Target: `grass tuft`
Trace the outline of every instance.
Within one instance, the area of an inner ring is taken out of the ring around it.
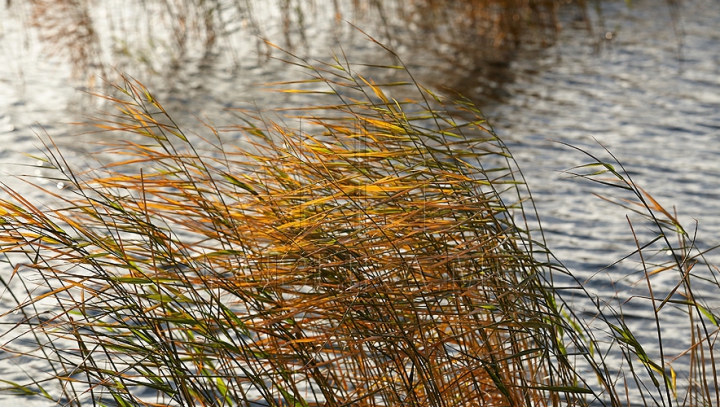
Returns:
[[[316,64],[288,55],[287,60],[307,73],[310,79],[273,85],[280,92],[308,91],[317,104],[273,112],[237,111],[239,125],[220,129],[205,123],[204,136],[183,131],[147,88],[127,76],[105,98],[118,108],[95,125],[113,140],[102,151],[114,159],[98,168],[77,172],[50,139],[45,146],[44,167],[55,169],[63,190],[44,190],[53,201],[50,207],[39,207],[4,185],[8,198],[0,202],[0,250],[12,271],[3,295],[15,305],[1,316],[12,325],[0,334],[4,357],[44,364],[47,375],[29,374],[26,383],[3,381],[5,391],[49,399],[64,405],[177,406],[336,406],[353,405],[622,406],[641,398],[643,405],[718,405],[718,387],[714,351],[720,318],[706,292],[719,286],[716,271],[676,216],[635,184],[618,160],[605,160],[586,152],[591,161],[569,172],[631,196],[612,201],[643,217],[652,233],[644,233],[627,217],[636,248],[629,256],[638,259],[651,306],[657,343],[644,342],[626,320],[622,308],[591,295],[546,249],[532,197],[511,154],[475,107],[466,100],[448,101],[418,84],[402,65],[385,67],[407,77],[387,84],[374,83],[343,58]],[[674,359],[663,345],[668,316],[675,318],[679,309],[688,324],[692,347]],[[653,277],[678,272],[677,285],[667,293],[656,290]],[[392,98],[399,85],[414,93],[418,102]],[[233,146],[224,141],[223,130],[242,135]],[[658,261],[658,253],[672,252],[674,261]],[[678,361],[689,359],[688,369],[677,369]]]
[[[92,172],[74,173],[59,151],[48,144],[46,165],[56,168],[68,192],[45,191],[62,204],[53,209],[39,208],[5,187],[11,199],[2,202],[2,250],[15,271],[7,285],[22,283],[26,294],[15,298],[16,328],[4,334],[8,351],[27,355],[11,338],[31,336],[53,372],[49,378],[9,387],[42,395],[45,379],[60,385],[48,397],[76,406],[86,401],[124,405],[446,405],[513,405],[579,403],[586,390],[565,362],[558,334],[559,312],[543,282],[551,265],[536,258],[543,246],[531,233],[522,211],[532,207],[511,155],[469,102],[446,104],[436,95],[416,86],[420,104],[392,99],[390,88],[360,76],[345,60],[334,64],[317,67],[300,60],[315,77],[307,83],[324,84],[340,103],[306,108],[289,115],[302,122],[302,131],[261,114],[238,112],[243,124],[231,129],[245,136],[246,146],[224,144],[217,128],[205,139],[183,132],[149,90],[127,76],[110,99],[120,112],[97,126],[125,139],[108,147],[118,159]],[[459,120],[450,111],[462,111],[473,120]]]

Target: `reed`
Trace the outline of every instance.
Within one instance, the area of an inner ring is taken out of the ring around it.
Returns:
[[[618,354],[621,363],[603,360],[604,367],[616,370],[618,379],[624,390],[612,389],[617,400],[625,405],[638,404],[658,406],[705,406],[720,405],[720,384],[717,368],[716,342],[720,333],[720,322],[715,294],[720,286],[718,268],[707,255],[720,246],[706,246],[698,242],[698,225],[691,231],[679,222],[677,210],[668,210],[649,193],[637,185],[630,174],[612,153],[604,149],[607,159],[567,144],[569,148],[582,152],[590,161],[566,172],[572,177],[578,177],[621,192],[619,197],[597,195],[602,199],[620,207],[627,213],[628,231],[633,239],[635,249],[609,267],[629,259],[636,263],[637,284],[646,287],[645,292],[620,304],[611,304],[609,299],[592,298],[606,335],[612,339],[605,352]],[[624,315],[624,307],[631,300],[634,308],[648,311],[650,323],[645,326],[631,328]],[[686,348],[671,347],[668,338],[685,338]]]
[[[32,372],[24,383],[4,381],[6,392],[45,398],[63,405],[177,406],[263,405],[326,406],[355,405],[619,406],[630,405],[720,405],[714,348],[720,319],[711,299],[718,286],[717,271],[675,215],[636,185],[619,162],[586,153],[590,161],[569,172],[574,176],[589,179],[628,195],[613,201],[642,216],[646,233],[628,218],[638,248],[632,253],[640,264],[657,333],[655,344],[641,341],[625,321],[622,307],[592,295],[546,248],[532,197],[510,152],[471,102],[446,100],[418,84],[402,65],[373,68],[394,72],[397,82],[375,83],[344,58],[315,64],[288,54],[285,61],[309,75],[309,79],[272,85],[280,92],[314,98],[319,103],[272,112],[237,111],[239,125],[220,129],[205,123],[200,135],[182,130],[149,90],[128,76],[103,97],[118,108],[95,123],[112,141],[102,150],[115,159],[95,169],[77,170],[49,140],[42,161],[62,190],[43,190],[55,203],[40,207],[6,186],[0,206],[0,251],[12,272],[3,295],[15,304],[1,315],[11,328],[1,332],[3,358],[44,365],[46,377]],[[669,323],[678,328],[678,310],[692,344],[676,359],[667,350],[662,335]],[[662,293],[654,288],[654,277],[677,272],[676,289]],[[221,132],[239,132],[245,142],[229,145]],[[577,310],[570,296],[584,300],[587,309]],[[395,93],[416,95],[414,101],[393,99]],[[673,252],[670,263],[656,254]]]
[[[561,331],[569,327],[546,280],[553,272],[540,237],[531,234],[532,203],[509,152],[469,102],[447,102],[411,81],[379,85],[357,73],[347,61],[337,58],[329,65],[313,66],[299,59],[293,62],[315,76],[309,80],[279,85],[282,91],[334,96],[337,103],[301,108],[290,116],[302,123],[302,131],[262,113],[238,112],[242,124],[232,129],[246,136],[246,147],[225,144],[218,129],[208,126],[205,139],[183,132],[146,87],[127,77],[108,98],[122,113],[96,124],[119,141],[107,148],[119,159],[93,171],[77,172],[50,143],[42,162],[55,170],[63,191],[44,191],[61,203],[52,209],[39,208],[6,187],[10,199],[2,201],[2,251],[14,272],[7,284],[17,305],[3,317],[14,318],[15,327],[2,335],[4,352],[47,362],[48,378],[29,377],[27,383],[9,383],[9,390],[58,400],[61,404],[166,405],[581,405],[587,392],[564,353]],[[413,87],[421,103],[393,100],[387,93],[398,86]],[[23,347],[29,339],[35,343],[31,350]]]

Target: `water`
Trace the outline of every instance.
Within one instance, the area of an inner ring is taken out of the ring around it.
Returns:
[[[652,1],[635,1],[631,9],[623,2],[604,2],[601,18],[591,13],[593,30],[589,33],[574,8],[561,8],[560,20],[564,27],[553,47],[524,49],[493,63],[458,63],[463,70],[426,56],[421,45],[401,46],[400,51],[421,82],[461,90],[480,102],[483,110],[516,157],[533,192],[549,245],[557,257],[603,298],[618,297],[620,301],[644,293],[639,266],[631,261],[603,270],[608,265],[636,249],[624,210],[595,197],[593,193],[624,197],[620,192],[579,180],[569,180],[558,172],[590,161],[584,155],[552,140],[570,143],[606,158],[600,143],[618,156],[636,182],[670,210],[676,205],[681,222],[690,230],[698,220],[698,245],[705,248],[717,243],[720,231],[720,81],[720,5],[715,0],[689,0],[679,5],[673,18],[671,10]],[[92,86],[61,55],[48,57],[48,51],[37,38],[37,31],[20,21],[28,18],[29,8],[17,6],[0,11],[0,148],[0,170],[5,174],[29,174],[32,181],[42,183],[43,170],[22,153],[36,153],[40,144],[35,133],[48,133],[75,162],[83,163],[88,146],[67,135],[79,131],[66,124],[105,107],[79,91]],[[273,60],[266,61],[264,45],[246,37],[232,36],[220,43],[213,54],[205,54],[189,46],[186,55],[176,56],[170,40],[160,32],[120,65],[160,93],[168,110],[206,115],[221,126],[233,119],[221,109],[255,104],[266,107],[280,106],[293,98],[265,92],[254,84],[291,79],[299,72]],[[384,56],[358,32],[331,24],[333,12],[320,8],[305,14],[305,37],[313,39],[311,47],[292,28],[286,37],[282,24],[265,23],[259,29],[274,42],[294,41],[300,54],[327,59],[330,47],[338,51],[338,41],[353,60],[384,63]],[[647,302],[637,297],[627,304],[628,323],[640,330],[650,322]],[[22,360],[0,361],[0,379],[21,381],[32,367]],[[45,194],[5,175],[2,180],[30,199],[43,199]],[[113,21],[131,23],[134,6],[116,8]],[[655,279],[658,291],[667,291],[676,283],[676,277],[662,274]],[[678,353],[686,344],[686,338],[674,337],[668,329],[668,351]],[[256,5],[255,15],[273,15],[265,21],[283,21],[277,10]],[[152,70],[164,72],[175,58],[185,62],[170,75],[153,75]],[[631,217],[641,236],[650,235],[646,225]],[[138,36],[149,35],[150,25],[139,24]],[[195,119],[187,115],[177,115],[188,125]],[[157,60],[146,61],[141,55],[157,55]],[[96,139],[104,135],[85,135],[81,140]],[[455,55],[452,49],[432,55]],[[246,26],[253,20],[238,18]],[[411,30],[400,35],[418,36]]]
[[[547,51],[526,73],[518,62],[516,81],[504,87],[511,97],[485,110],[498,132],[510,146],[525,173],[536,198],[552,250],[573,270],[592,273],[635,248],[624,210],[596,198],[592,193],[630,198],[616,190],[577,180],[569,180],[560,171],[591,161],[588,157],[554,141],[566,142],[604,158],[603,145],[616,155],[629,171],[634,181],[651,194],[669,211],[676,207],[682,224],[690,230],[699,223],[698,243],[702,248],[715,244],[720,231],[717,217],[720,177],[719,146],[720,119],[720,32],[715,27],[720,11],[714,2],[687,2],[680,8],[677,34],[672,27],[672,20],[667,8],[637,2],[633,10],[619,5],[605,7],[605,29],[596,34],[602,38],[604,30],[611,39],[593,45],[590,38],[572,30],[564,30],[555,49]],[[616,281],[628,273],[627,269],[617,269],[605,279]]]
[[[607,269],[603,268],[635,250],[636,246],[626,215],[630,215],[637,233],[647,241],[656,233],[629,211],[601,200],[594,193],[611,197],[632,198],[622,191],[567,177],[559,172],[593,160],[553,140],[576,145],[604,159],[609,158],[601,146],[606,147],[620,159],[636,183],[651,194],[670,212],[676,207],[681,223],[691,231],[698,224],[697,243],[703,249],[717,244],[720,230],[718,220],[720,172],[720,63],[720,33],[717,28],[720,11],[717,2],[685,2],[679,12],[676,32],[668,9],[648,3],[634,2],[635,9],[610,5],[604,9],[605,30],[596,29],[598,44],[569,29],[562,33],[557,45],[532,65],[517,64],[515,81],[504,88],[510,96],[485,111],[518,160],[532,188],[552,251],[601,298],[624,302],[626,321],[633,332],[648,335],[644,339],[645,349],[657,357],[659,351],[655,337],[652,309],[637,258]],[[687,349],[689,340],[681,313],[669,312],[662,321],[666,355],[674,356]],[[662,297],[679,281],[676,273],[662,273],[652,278],[655,294]],[[672,363],[675,369],[687,368],[687,358]],[[717,310],[720,304],[710,293],[710,305]],[[717,263],[717,253],[709,253],[709,260]],[[706,294],[718,288],[708,285]]]

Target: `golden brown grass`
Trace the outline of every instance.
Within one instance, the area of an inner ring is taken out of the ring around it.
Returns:
[[[316,406],[459,405],[520,406],[629,405],[640,397],[644,405],[714,405],[720,402],[714,352],[720,318],[709,297],[696,288],[719,287],[716,271],[672,213],[636,185],[620,164],[588,154],[592,162],[574,169],[574,174],[630,194],[618,203],[644,217],[654,234],[648,241],[630,224],[654,316],[657,344],[648,344],[626,325],[622,311],[593,296],[546,251],[531,197],[511,154],[470,102],[444,100],[420,85],[399,65],[384,68],[405,75],[407,80],[382,85],[362,76],[344,58],[314,65],[289,55],[287,62],[306,71],[311,79],[274,85],[282,92],[307,96],[318,104],[276,112],[237,111],[239,125],[220,130],[206,123],[201,135],[184,132],[147,88],[127,76],[107,98],[121,113],[106,115],[95,124],[113,140],[103,151],[115,159],[96,169],[77,171],[49,141],[43,163],[58,172],[52,180],[63,183],[63,191],[44,190],[54,201],[42,207],[4,186],[7,199],[0,201],[0,251],[12,273],[3,296],[15,304],[1,315],[12,327],[1,332],[4,363],[28,359],[45,364],[47,376],[31,373],[25,383],[8,382],[3,390],[50,399],[64,405],[179,406],[269,405]],[[664,352],[663,329],[670,306],[684,309],[692,346],[679,359]],[[653,276],[678,272],[677,286],[668,294],[655,291]],[[580,312],[563,301],[568,292],[594,306]],[[684,387],[678,385],[675,369],[686,354],[689,363]],[[417,102],[392,99],[397,87],[413,88]],[[231,146],[223,136],[224,129],[243,134],[244,142]],[[657,261],[657,252],[674,252],[674,261]]]
[[[34,336],[63,393],[53,393],[42,378],[11,388],[59,399],[67,405],[114,400],[117,405],[433,405],[581,405],[585,391],[563,354],[560,333],[564,325],[545,281],[551,266],[535,258],[544,250],[522,221],[527,195],[509,153],[469,103],[461,102],[447,106],[475,116],[473,121],[454,119],[431,91],[418,87],[418,95],[439,106],[397,101],[386,96],[387,88],[360,76],[345,62],[337,59],[332,65],[318,68],[296,62],[314,74],[341,103],[300,109],[303,132],[259,114],[239,113],[246,124],[235,127],[250,140],[245,148],[224,144],[217,130],[209,126],[206,140],[183,132],[148,90],[130,78],[118,86],[111,100],[122,113],[97,125],[116,136],[129,132],[145,137],[146,142],[119,141],[109,148],[121,159],[93,172],[73,173],[58,151],[49,150],[44,164],[58,169],[70,192],[47,192],[64,204],[55,210],[40,209],[5,187],[11,199],[2,202],[2,251],[13,258],[13,282],[23,282],[28,294],[16,298],[19,317],[13,337],[22,330]],[[11,340],[3,349],[20,355],[26,352]]]

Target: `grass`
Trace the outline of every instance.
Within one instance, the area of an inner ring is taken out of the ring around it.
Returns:
[[[621,303],[617,310],[597,306],[598,312],[609,329],[629,371],[623,371],[618,375],[627,389],[629,383],[638,388],[644,405],[710,406],[720,404],[720,383],[718,378],[715,343],[720,333],[720,321],[713,294],[720,286],[717,267],[705,256],[718,247],[700,248],[697,243],[697,225],[691,233],[679,222],[676,210],[667,210],[650,194],[635,184],[628,172],[611,152],[606,150],[610,160],[603,160],[589,153],[568,145],[589,157],[592,161],[568,172],[573,177],[577,176],[624,192],[628,197],[617,198],[599,197],[625,209],[627,213],[639,215],[640,224],[626,216],[636,249],[625,258],[634,256],[638,264],[640,277],[637,282],[646,286],[647,292],[638,298],[652,316],[652,324],[642,332],[634,331],[626,325]],[[666,349],[666,337],[688,337],[689,347],[671,355]],[[672,289],[667,289],[667,282],[655,282],[661,275],[672,281]],[[643,366],[650,381],[637,371],[638,366]],[[679,383],[676,367],[683,371]],[[635,337],[641,334],[648,339],[640,341]],[[617,322],[606,319],[611,314]],[[652,355],[645,349],[653,349]]]
[[[580,405],[588,390],[575,373],[560,339],[568,324],[547,281],[553,270],[541,241],[523,214],[533,206],[509,152],[469,102],[445,103],[433,93],[413,83],[378,85],[356,73],[347,61],[336,59],[332,64],[315,67],[301,60],[294,61],[316,77],[279,89],[290,93],[320,81],[339,103],[301,109],[293,116],[303,124],[303,132],[261,114],[238,112],[248,147],[224,145],[219,130],[209,127],[206,140],[183,132],[146,88],[129,78],[115,88],[119,96],[106,96],[122,113],[97,125],[104,131],[144,137],[144,142],[123,141],[107,148],[122,159],[91,172],[77,173],[50,144],[43,164],[56,169],[68,192],[45,191],[63,204],[55,209],[39,208],[5,187],[11,199],[2,202],[2,250],[14,271],[6,286],[20,282],[26,292],[13,291],[16,327],[4,334],[6,353],[28,356],[32,353],[12,340],[23,333],[33,338],[52,375],[23,384],[8,383],[18,393],[41,395],[71,405],[114,402],[118,405],[466,405]],[[421,103],[399,102],[386,95],[395,86],[414,86]],[[457,120],[451,110],[474,116],[473,120]]]
[[[405,77],[391,83],[374,83],[343,57],[316,64],[288,54],[285,62],[308,73],[308,79],[274,85],[279,92],[303,95],[318,103],[276,112],[237,111],[238,125],[219,129],[205,122],[201,135],[182,130],[148,89],[128,76],[102,97],[118,108],[94,124],[112,140],[102,151],[115,159],[92,169],[77,170],[48,139],[42,162],[64,188],[44,191],[54,201],[40,207],[6,186],[0,206],[0,249],[11,272],[2,297],[14,303],[1,315],[9,328],[1,333],[4,363],[44,365],[45,376],[30,372],[25,382],[2,381],[6,392],[47,399],[62,405],[181,406],[326,405],[539,406],[720,405],[714,346],[720,319],[711,297],[718,287],[717,271],[675,215],[638,186],[615,158],[585,153],[589,162],[567,172],[620,192],[620,198],[606,197],[640,218],[627,218],[637,249],[627,257],[638,262],[654,324],[641,334],[627,323],[622,306],[594,296],[547,250],[529,189],[512,155],[470,101],[445,99],[418,84],[403,66],[374,67]],[[691,345],[681,355],[671,354],[664,341],[668,326],[678,330],[682,321]],[[660,291],[654,279],[675,273],[673,290]],[[228,144],[222,132],[242,133],[242,143]],[[414,100],[394,100],[395,93],[415,95]]]

